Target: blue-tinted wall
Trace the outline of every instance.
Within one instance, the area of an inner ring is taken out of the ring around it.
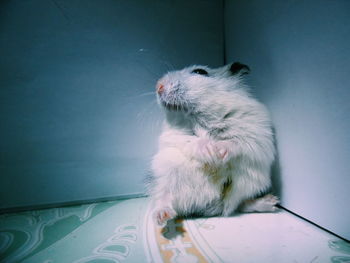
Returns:
[[[130,1],[94,0],[75,1],[65,0],[9,0],[0,2],[0,100],[1,124],[0,147],[0,208],[33,205],[119,196],[142,193],[144,189],[142,181],[148,170],[150,158],[156,149],[157,137],[162,116],[159,112],[153,94],[144,94],[153,92],[156,80],[168,70],[196,63],[217,66],[222,65],[223,53],[222,3],[214,0],[175,1],[165,0],[150,1],[134,0]]]
[[[226,54],[229,61],[238,60],[249,65],[252,70],[250,81],[256,94],[271,110],[276,128],[276,134],[279,151],[282,201],[283,206],[330,230],[350,239],[350,194],[349,160],[350,154],[350,77],[350,2],[345,0],[312,0],[306,1],[284,0],[255,0],[245,1],[225,1],[226,29]]]
[[[26,206],[138,194],[143,192],[142,180],[147,172],[150,158],[156,149],[156,142],[162,118],[152,93],[156,81],[165,71],[193,64],[223,65],[223,28],[226,32],[226,61],[240,61],[249,65],[253,71],[249,80],[253,91],[271,110],[276,128],[280,163],[282,203],[287,208],[349,239],[349,158],[350,153],[349,122],[350,22],[350,6],[347,0],[323,1],[271,0],[225,1],[225,21],[223,21],[223,6],[221,1],[210,0],[176,1],[164,0],[148,1],[136,0],[128,1],[9,0],[0,2],[0,110],[1,116],[0,151],[0,208]]]

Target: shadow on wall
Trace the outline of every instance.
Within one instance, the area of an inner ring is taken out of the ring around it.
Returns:
[[[255,2],[248,1],[240,3],[233,1],[225,1],[226,6],[225,13],[227,25],[225,29],[226,53],[226,57],[227,61],[239,61],[249,66],[251,70],[251,74],[247,79],[247,83],[253,96],[266,105],[271,113],[273,109],[269,106],[274,98],[281,92],[279,88],[280,78],[278,74],[278,69],[274,60],[274,47],[265,31],[263,24],[274,24],[274,17],[258,15],[262,12],[269,12],[263,3],[256,4]],[[282,178],[282,172],[280,160],[280,154],[276,128],[273,128],[275,146],[276,150],[275,160],[271,168],[272,192],[282,200],[283,199]],[[289,7],[290,3],[277,3],[275,4]],[[281,14],[274,14],[279,16]]]
[[[276,131],[274,127],[273,129],[274,137],[274,141],[276,152],[275,159],[272,165],[271,169],[272,189],[272,193],[280,198],[281,201],[283,197],[282,185],[281,168],[280,163],[280,159],[278,147],[278,142],[276,137]]]

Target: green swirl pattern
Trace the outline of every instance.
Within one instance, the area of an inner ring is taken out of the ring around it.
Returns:
[[[127,200],[95,203],[76,206],[31,211],[19,213],[5,214],[0,216],[0,262],[9,263],[21,262],[38,263],[72,263],[149,262],[241,262],[324,262],[341,263],[350,262],[350,244],[331,235],[301,220],[286,212],[259,214],[244,214],[226,218],[201,218],[176,221],[169,223],[167,227],[162,229],[155,225],[152,219],[152,205],[146,197]]]

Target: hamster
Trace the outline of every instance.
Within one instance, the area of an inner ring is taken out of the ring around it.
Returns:
[[[271,187],[270,170],[275,154],[271,120],[266,107],[251,96],[243,82],[245,76],[250,70],[248,66],[237,62],[214,69],[205,66],[194,65],[178,71],[167,72],[156,84],[156,94],[158,102],[165,115],[165,120],[159,140],[159,149],[152,161],[152,173],[148,187],[149,194],[154,203],[154,218],[159,225],[164,225],[167,221],[176,217],[203,216],[229,216],[239,209],[244,212],[266,212],[275,211],[278,198],[270,194],[257,198],[268,191]]]

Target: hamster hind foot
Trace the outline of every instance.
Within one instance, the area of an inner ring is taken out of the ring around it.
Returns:
[[[268,194],[264,196],[256,199],[251,200],[247,200],[242,203],[239,209],[240,212],[274,212],[278,210],[277,206],[276,206],[279,202],[279,198],[271,194]]]
[[[155,210],[153,214],[154,220],[160,226],[165,226],[167,222],[168,221],[175,218],[177,216],[176,211],[169,207],[165,207]]]

